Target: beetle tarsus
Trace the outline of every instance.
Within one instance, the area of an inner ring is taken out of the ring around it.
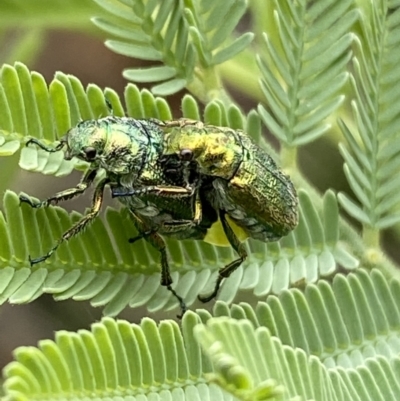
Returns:
[[[35,208],[39,208],[46,205],[47,202],[45,201],[41,202],[37,202],[35,203],[29,198],[23,195],[20,195],[19,197],[20,203],[27,203],[30,207]]]
[[[30,255],[29,255],[28,259],[29,258],[30,265],[31,267],[36,264],[40,263],[46,260],[53,254],[54,250],[53,249],[48,253],[40,257],[32,259]]]
[[[218,294],[222,281],[225,278],[220,275],[219,275],[215,284],[215,286],[213,291],[211,294],[202,296],[203,295],[198,295],[198,300],[202,302],[202,303],[206,303],[210,301],[215,298]]]
[[[177,314],[177,318],[181,320],[186,312],[187,311],[187,307],[186,304],[181,296],[179,296],[175,290],[169,285],[166,288],[174,295],[177,300],[178,300],[181,311],[181,312],[178,316]]]

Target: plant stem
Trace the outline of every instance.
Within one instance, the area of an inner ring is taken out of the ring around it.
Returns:
[[[363,227],[363,232],[362,234],[363,240],[365,244],[368,248],[372,248],[378,250],[380,250],[380,231],[375,228],[365,225]]]
[[[211,68],[203,69],[196,74],[196,77],[193,82],[188,85],[187,89],[202,102],[205,104],[213,100],[219,100],[228,106],[234,102],[225,89],[221,82],[221,79],[215,67],[209,67]]]
[[[297,148],[292,146],[289,146],[283,143],[281,149],[280,153],[280,157],[281,165],[284,170],[288,170],[292,171],[296,169],[297,169]]]

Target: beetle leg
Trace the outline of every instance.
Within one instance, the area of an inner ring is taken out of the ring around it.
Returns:
[[[228,240],[239,256],[239,258],[233,261],[219,270],[218,276],[213,292],[207,296],[203,296],[199,295],[198,298],[200,301],[205,303],[208,302],[217,296],[220,287],[223,280],[231,275],[243,262],[248,256],[244,246],[237,237],[225,217],[225,212],[220,210],[220,217],[224,232]]]
[[[203,214],[202,206],[200,198],[199,193],[200,192],[196,191],[195,202],[194,221],[194,222],[196,225],[200,223],[202,219],[202,212]]]
[[[91,185],[96,175],[97,171],[89,169],[83,176],[79,184],[74,188],[67,189],[58,193],[51,197],[43,201],[35,203],[31,201],[27,196],[21,195],[19,196],[20,202],[27,203],[33,208],[38,208],[52,204],[56,204],[61,201],[69,200],[84,193],[87,188]]]
[[[173,282],[170,272],[165,242],[161,236],[157,232],[153,231],[145,231],[145,225],[139,217],[135,213],[131,212],[135,225],[139,232],[139,235],[133,238],[129,239],[129,242],[134,242],[142,238],[146,239],[154,248],[160,252],[161,260],[161,285],[166,287],[175,297],[178,300],[181,311],[181,314],[177,316],[180,320],[187,309],[186,305],[183,299],[171,286]]]
[[[187,125],[195,125],[201,127],[205,126],[203,125],[205,124],[197,120],[190,119],[184,118],[182,118],[178,120],[162,121],[160,125],[167,128],[172,128],[176,127],[181,128],[185,127]]]
[[[141,239],[146,239],[147,241],[147,237],[152,234],[153,231],[145,231],[147,232],[143,232],[134,237],[128,239],[128,242],[132,244],[136,242]]]
[[[117,197],[121,197],[142,195],[150,193],[155,193],[158,195],[171,196],[175,196],[179,197],[184,196],[189,196],[193,195],[194,189],[190,186],[186,187],[170,186],[154,186],[145,186],[136,188],[132,188],[127,191],[123,192],[119,192],[112,188],[112,196],[113,198]]]
[[[95,190],[94,196],[93,197],[92,206],[89,212],[80,220],[62,235],[62,237],[58,240],[56,244],[48,253],[41,257],[33,259],[29,256],[31,266],[46,260],[56,251],[60,244],[76,235],[81,231],[91,222],[97,217],[101,208],[103,200],[103,194],[105,185],[109,182],[109,178],[105,178],[100,181]]]
[[[195,195],[194,215],[193,220],[177,220],[167,221],[163,223],[164,230],[170,233],[178,232],[189,228],[197,225],[201,222],[202,216],[202,206],[199,195],[198,190]]]

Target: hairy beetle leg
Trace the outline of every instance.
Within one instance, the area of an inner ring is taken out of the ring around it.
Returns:
[[[177,299],[179,303],[181,311],[182,312],[178,315],[177,316],[178,319],[182,319],[187,310],[187,307],[182,297],[178,295],[176,291],[169,285],[167,288]]]
[[[91,222],[97,217],[101,208],[103,201],[103,196],[104,188],[108,182],[108,178],[104,178],[106,179],[101,180],[96,189],[93,197],[92,206],[89,212],[80,220],[62,235],[62,236],[57,242],[55,246],[46,254],[40,257],[33,259],[29,256],[29,259],[31,266],[38,263],[42,262],[48,259],[57,249],[64,241],[67,241],[71,238],[76,235],[81,231]]]
[[[189,196],[193,196],[194,189],[190,187],[184,188],[186,187],[170,186],[154,186],[147,186],[136,188],[132,188],[128,190],[120,192],[118,189],[112,189],[112,198],[121,197],[127,197],[141,195],[150,194],[148,193],[162,194],[166,196],[176,197]]]
[[[40,202],[35,203],[30,199],[24,195],[20,195],[19,198],[20,202],[29,204],[33,208],[37,208],[49,206],[51,204],[56,204],[62,201],[69,200],[80,195],[84,193],[87,188],[92,184],[94,179],[96,175],[96,170],[91,170],[89,169],[83,176],[80,182],[76,187],[64,190],[45,200]]]
[[[161,236],[157,232],[145,230],[145,226],[141,219],[136,215],[132,211],[131,213],[136,227],[140,233],[135,237],[129,239],[129,243],[133,243],[142,238],[146,239],[154,248],[160,252],[161,260],[161,277],[160,284],[168,289],[174,296],[178,301],[181,310],[181,314],[176,316],[181,319],[186,311],[187,311],[187,307],[183,299],[171,286],[173,282],[170,272],[167,255],[165,242]]]
[[[128,241],[131,245],[132,244],[136,242],[141,239],[146,239],[147,241],[147,237],[151,235],[154,232],[152,231],[146,231],[148,232],[143,232],[134,237],[129,238]]]
[[[226,278],[227,278],[239,267],[248,256],[246,251],[243,245],[237,237],[227,221],[225,215],[226,214],[224,211],[220,211],[220,217],[222,226],[225,234],[227,238],[231,245],[239,255],[239,258],[233,261],[219,270],[219,274],[212,293],[206,296],[199,295],[198,298],[201,302],[205,303],[208,302],[217,296],[222,282]]]
[[[27,203],[30,207],[35,208],[39,208],[45,206],[47,206],[47,200],[45,201],[38,202],[34,203],[31,199],[23,195],[20,195],[19,198],[20,203]]]

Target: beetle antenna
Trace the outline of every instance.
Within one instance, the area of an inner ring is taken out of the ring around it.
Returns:
[[[52,148],[49,147],[45,145],[37,139],[36,138],[32,138],[27,141],[26,146],[31,145],[29,144],[34,144],[36,145],[47,152],[52,153],[59,151],[65,146],[66,142],[65,140],[60,140],[59,144],[56,147]]]

